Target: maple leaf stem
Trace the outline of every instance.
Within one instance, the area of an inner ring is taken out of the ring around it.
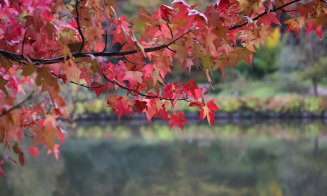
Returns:
[[[27,97],[17,104],[5,111],[0,114],[0,118],[8,114],[14,110],[19,108],[25,103],[33,97],[34,91],[32,91]]]
[[[84,48],[85,42],[85,37],[82,31],[80,21],[79,8],[78,10],[79,4],[81,0],[76,0],[75,3],[76,15],[75,19],[77,24],[77,28],[80,36],[82,40],[81,45],[79,51],[80,54],[83,48]]]
[[[168,46],[167,49],[175,53],[176,53],[176,51],[172,49]]]
[[[287,3],[283,5],[278,7],[271,10],[270,11],[271,12],[275,12],[279,10],[281,10],[286,7],[292,4],[299,2],[301,0],[294,0],[292,1]],[[234,30],[242,27],[248,24],[248,21],[243,23],[242,24],[236,25],[228,29],[230,30]],[[265,12],[264,12],[253,18],[251,18],[253,22],[254,21],[255,21],[259,19],[268,13],[268,12],[266,9]]]

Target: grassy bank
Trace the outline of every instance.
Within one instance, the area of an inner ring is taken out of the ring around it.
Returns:
[[[321,97],[308,97],[297,95],[286,95],[288,96],[265,97],[234,97],[218,98],[217,103],[220,109],[217,117],[237,117],[237,113],[239,117],[253,117],[254,114],[257,117],[279,117],[277,116],[286,117],[314,117],[316,116],[321,117],[327,110],[327,98]],[[101,100],[93,100],[85,102],[75,102],[74,105],[70,105],[69,109],[71,114],[74,118],[86,118],[89,116],[96,117],[101,116],[105,118],[109,116],[114,116],[111,111],[106,105],[105,101]],[[187,102],[179,102],[177,105],[177,110],[187,112],[191,117],[193,112],[194,113],[198,112],[197,108],[189,107]],[[214,98],[214,96],[210,96],[210,98]]]

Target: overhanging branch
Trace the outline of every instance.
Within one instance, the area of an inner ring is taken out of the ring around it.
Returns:
[[[107,31],[105,37],[105,47],[102,52],[86,53],[82,52],[85,42],[85,38],[81,29],[80,18],[78,8],[80,0],[76,0],[76,6],[75,4],[76,14],[76,20],[78,28],[78,31],[82,39],[81,47],[79,51],[71,55],[75,58],[103,57],[123,57],[134,54],[139,53],[139,50],[134,50],[111,52],[106,52],[107,39]],[[25,57],[22,53],[21,55],[8,51],[0,49],[0,55],[10,60],[17,61],[18,63],[39,65],[44,64],[53,64],[63,62],[66,60],[63,56],[54,58],[46,59],[39,58]],[[121,88],[134,93],[141,96],[149,98],[155,98],[163,100],[172,100],[174,99],[164,98],[164,97],[148,95],[137,90],[129,88],[115,81],[109,79],[104,75],[105,80],[120,87]],[[145,53],[157,51],[164,49],[172,50],[168,47],[173,44],[191,31],[190,29],[168,43],[157,46],[146,48],[144,50]],[[270,10],[270,12],[275,12],[284,8],[292,4],[299,2],[301,0],[294,0],[290,2],[283,5]],[[69,81],[69,82],[89,89],[100,88],[104,85],[96,86],[90,86],[83,84],[78,83],[74,81]],[[234,30],[242,27],[248,24],[248,21],[241,24],[233,26],[228,30]],[[266,11],[251,19],[255,21],[259,19],[268,13],[267,9]],[[55,78],[66,80],[66,78],[61,78],[61,76],[51,73]],[[24,39],[22,45],[22,51],[24,51],[24,43],[27,30],[26,30],[24,35]],[[15,106],[9,110],[9,112],[14,109],[21,106]],[[180,98],[179,100],[187,101],[187,98]],[[173,33],[169,27],[171,34]],[[0,117],[4,115],[3,112]]]
[[[32,58],[32,57],[28,59],[27,58],[17,54],[4,50],[0,50],[0,54],[8,59],[9,59],[20,62],[22,61],[31,62],[34,64],[53,64],[57,63],[64,62],[65,58],[63,56],[49,59]],[[137,50],[128,50],[130,51],[110,52],[102,52],[86,53],[82,53],[78,52],[71,55],[76,58],[103,57],[121,57],[138,53],[140,52]],[[165,44],[153,47],[146,48],[145,47],[144,52],[149,53],[147,52],[152,52],[164,49],[168,47],[173,44],[191,31],[190,29],[182,34],[178,37],[167,44]]]

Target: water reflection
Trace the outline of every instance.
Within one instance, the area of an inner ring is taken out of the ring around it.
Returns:
[[[265,122],[256,124],[245,122],[237,125],[227,124],[210,127],[206,125],[191,125],[186,128],[184,134],[177,130],[170,130],[166,125],[159,123],[154,123],[150,125],[132,124],[106,126],[96,125],[79,127],[62,148],[62,157],[58,162],[51,157],[42,157],[36,160],[29,156],[25,169],[15,165],[10,168],[6,178],[0,179],[0,195],[146,195],[251,195],[294,195],[298,196],[305,195],[327,195],[327,144],[326,139],[327,127],[320,122],[308,123],[273,123]]]

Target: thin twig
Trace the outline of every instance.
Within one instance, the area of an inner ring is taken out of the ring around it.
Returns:
[[[166,24],[169,29],[171,35],[171,39],[173,39],[174,35],[173,37],[173,32],[168,22]]]
[[[109,79],[103,72],[103,76],[106,81],[118,86],[122,89],[133,92],[134,94],[142,96],[148,98],[152,99],[156,98],[161,100],[165,100],[172,101],[176,99],[172,98],[167,98],[159,96],[153,95],[148,95],[139,91],[135,89],[133,89],[123,85],[116,81]],[[100,88],[104,86],[104,84],[102,84],[98,86],[89,86],[84,84],[80,84],[77,82],[70,80],[69,82],[76,85],[90,89],[96,88]],[[67,79],[63,77],[52,72],[51,74],[57,78],[60,79],[66,80]],[[176,100],[181,100],[185,101],[190,102],[190,99],[186,97],[187,98],[180,98]]]
[[[283,9],[283,8],[295,3],[301,1],[299,0],[294,0],[281,6],[274,9],[270,10],[270,12],[275,12],[279,10]],[[240,28],[247,25],[248,23],[248,21],[241,24],[237,25],[236,25],[228,29],[229,30],[234,30],[238,28]],[[255,21],[259,19],[268,13],[268,12],[269,11],[265,10],[266,11],[253,18],[252,17],[252,21]]]
[[[75,81],[69,80],[70,83],[86,88],[90,89],[101,88],[105,85],[103,84],[95,86],[89,86],[85,84],[81,84]],[[68,79],[64,77],[59,75],[52,72],[50,73],[58,79],[66,80]]]
[[[3,117],[3,116],[8,114],[14,110],[19,108],[30,99],[33,97],[34,91],[32,91],[27,97],[17,104],[5,111],[4,111],[0,114],[0,118]]]
[[[167,49],[175,53],[176,53],[176,50],[171,49],[168,45]]]
[[[161,96],[153,95],[148,95],[139,91],[135,89],[130,88],[119,83],[119,82],[109,79],[103,72],[103,76],[105,80],[111,83],[116,85],[122,89],[133,92],[134,93],[137,95],[138,95],[151,99],[156,99],[172,101],[176,99],[172,98],[166,98]],[[176,100],[181,100],[189,102],[191,101],[187,98],[179,98]]]

